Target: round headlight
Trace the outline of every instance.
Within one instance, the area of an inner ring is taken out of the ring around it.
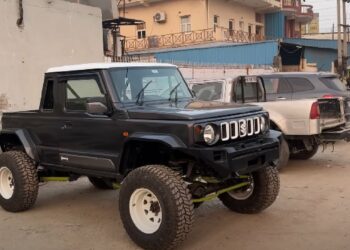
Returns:
[[[261,116],[261,120],[260,125],[261,127],[260,128],[263,133],[264,133],[269,129],[268,124],[267,118],[263,116]]]
[[[209,145],[212,145],[218,142],[219,136],[216,132],[215,128],[211,125],[206,125],[203,132],[203,137],[205,142]]]

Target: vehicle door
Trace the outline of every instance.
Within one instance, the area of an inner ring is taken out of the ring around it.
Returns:
[[[62,110],[61,131],[59,140],[60,148],[60,156],[61,164],[65,166],[72,167],[86,168],[86,170],[115,171],[119,159],[122,140],[122,135],[116,118],[107,114],[112,114],[112,106],[101,76],[98,72],[89,74],[73,74],[59,78],[62,95],[62,101],[63,105]],[[105,106],[107,112],[95,114],[88,113],[87,105],[90,102],[98,103]]]
[[[293,94],[291,86],[285,78],[280,76],[270,76],[266,77],[262,77],[265,87],[266,93],[266,97],[267,101],[276,101],[291,100],[292,98],[292,94]]]
[[[34,141],[37,146],[40,153],[40,161],[44,164],[59,164],[59,146],[58,142],[60,129],[58,125],[57,125],[60,119],[58,99],[58,88],[56,80],[54,77],[47,77],[44,83],[42,94],[42,98],[38,115],[35,119],[28,120],[28,131],[31,137]]]

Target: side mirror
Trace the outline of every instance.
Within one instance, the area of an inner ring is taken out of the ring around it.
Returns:
[[[197,97],[196,92],[193,90],[191,90],[192,93],[194,97]]]
[[[107,113],[108,112],[108,108],[103,103],[99,102],[89,102],[87,103],[86,104],[86,109],[88,113],[98,115],[103,115]]]

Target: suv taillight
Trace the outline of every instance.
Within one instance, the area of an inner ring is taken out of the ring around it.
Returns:
[[[336,96],[332,94],[326,94],[321,97],[327,99],[336,98]]]
[[[318,102],[314,102],[311,107],[310,114],[310,119],[320,119],[320,110]]]

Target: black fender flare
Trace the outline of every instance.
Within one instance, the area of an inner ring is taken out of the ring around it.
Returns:
[[[135,134],[130,135],[126,141],[125,143],[127,143],[133,141],[135,141],[156,142],[161,143],[172,148],[186,148],[187,146],[177,137],[172,135],[162,134],[139,133],[133,133]]]
[[[159,143],[163,145],[172,149],[182,149],[187,148],[186,144],[180,139],[178,137],[171,135],[164,134],[144,133],[137,133],[139,132],[129,135],[128,137],[125,141],[123,147],[120,157],[118,167],[118,172],[122,171],[123,165],[124,162],[127,157],[128,152],[127,147],[128,149],[128,144],[135,142],[141,142],[139,143],[146,142]]]
[[[2,140],[3,142],[5,136],[8,135],[16,136],[21,143],[25,151],[30,158],[38,162],[39,160],[39,155],[37,149],[37,148],[28,131],[24,129],[3,129],[0,133],[0,144],[2,144]]]

